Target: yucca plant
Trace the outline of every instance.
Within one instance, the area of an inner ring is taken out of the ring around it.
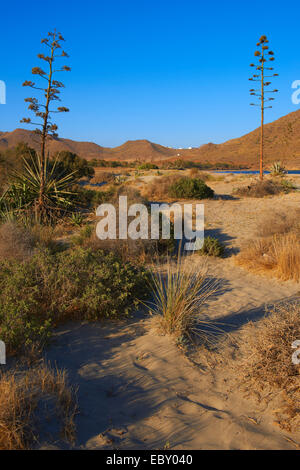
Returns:
[[[73,212],[70,217],[69,220],[71,224],[78,227],[82,226],[84,220],[82,214],[81,214],[77,212]]]
[[[270,172],[272,176],[278,176],[286,174],[286,170],[284,166],[282,165],[280,161],[276,161],[275,163],[274,161],[270,167]]]
[[[23,170],[12,175],[11,182],[8,189],[1,198],[0,204],[6,211],[13,212],[23,218],[25,214],[34,216],[39,223],[51,222],[65,213],[71,210],[75,193],[71,189],[73,185],[77,180],[76,176],[76,172],[66,173],[58,171],[57,161],[50,162],[47,157],[43,169],[43,173],[41,177],[41,170],[42,164],[40,155],[23,160]],[[43,184],[43,191],[42,200],[40,189]]]
[[[216,334],[220,330],[211,320],[206,317],[204,310],[204,305],[210,297],[218,292],[219,288],[219,284],[211,279],[207,276],[205,267],[199,269],[199,265],[196,269],[189,263],[183,263],[183,258],[179,254],[177,260],[174,265],[168,260],[166,271],[158,267],[152,271],[152,293],[155,301],[149,307],[152,314],[159,315],[159,322],[162,329],[165,334],[173,335],[178,339],[186,337],[192,340],[195,335],[210,341]]]

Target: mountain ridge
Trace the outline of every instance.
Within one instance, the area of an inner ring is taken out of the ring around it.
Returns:
[[[89,160],[94,158],[98,159],[126,161],[136,160],[157,162],[164,160],[172,160],[180,158],[205,163],[228,163],[234,165],[243,165],[253,168],[258,166],[260,135],[260,127],[242,136],[226,141],[220,144],[208,143],[192,149],[180,149],[170,148],[150,141],[146,139],[130,140],[119,146],[111,148],[101,146],[93,142],[85,142],[62,138],[50,138],[47,145],[50,154],[63,150],[69,150]],[[288,168],[300,169],[300,109],[265,125],[265,159],[267,163],[280,159]],[[39,149],[38,136],[32,131],[18,128],[10,132],[0,131],[0,151],[13,147],[20,142],[24,142],[37,150]]]

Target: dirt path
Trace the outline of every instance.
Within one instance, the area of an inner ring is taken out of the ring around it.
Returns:
[[[70,324],[57,331],[54,342],[47,352],[47,357],[50,361],[67,370],[72,383],[80,385],[78,395],[80,412],[76,420],[78,430],[76,448],[97,449],[297,449],[290,438],[300,444],[300,434],[291,436],[273,425],[272,411],[245,398],[240,392],[231,390],[226,371],[214,370],[204,370],[188,360],[172,342],[170,338],[161,336],[156,332],[151,319],[142,317],[130,322],[115,324]],[[282,282],[250,273],[234,264],[233,256],[223,259],[212,259],[208,260],[209,274],[222,282],[223,292],[207,304],[207,316],[225,322],[227,331],[233,331],[250,320],[256,320],[264,315],[266,305],[300,297],[300,285],[293,282]],[[222,236],[232,254],[239,250],[241,243],[255,235],[257,217],[279,205],[282,210],[300,205],[300,193],[259,200],[217,200],[205,202],[207,228]],[[197,270],[201,258],[195,253],[190,259]],[[218,192],[224,194],[224,189],[220,184]]]
[[[54,343],[47,353],[48,359],[59,366],[67,369],[72,382],[79,385],[79,401],[80,413],[76,419],[78,431],[76,447],[90,449],[164,449],[294,449],[294,445],[286,440],[289,435],[274,426],[271,412],[242,397],[240,393],[231,391],[224,374],[211,370],[205,372],[190,362],[167,337],[160,336],[152,326],[153,321],[143,318],[132,322],[109,326],[98,324],[68,325],[57,332]],[[227,279],[227,289],[221,297],[211,302],[208,316],[227,318],[229,326],[238,325],[263,314],[265,303],[290,298],[298,293],[300,287],[293,283],[283,283],[247,274],[237,267],[231,265],[230,260],[222,260],[215,267],[215,273],[222,273]],[[300,436],[291,436],[300,442]]]

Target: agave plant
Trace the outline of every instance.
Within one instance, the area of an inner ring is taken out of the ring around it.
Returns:
[[[286,173],[286,169],[285,168],[281,163],[280,161],[275,161],[277,162],[273,162],[270,168],[270,171],[271,175],[275,176],[279,176],[284,174]]]
[[[10,184],[8,188],[1,198],[0,203],[2,210],[14,212],[22,216],[26,213],[34,214],[35,218],[41,223],[52,221],[70,210],[73,204],[75,194],[72,190],[72,186],[77,180],[75,171],[71,173],[65,173],[58,169],[57,160],[51,163],[47,157],[42,171],[41,159],[39,155],[27,159],[23,159],[23,170],[20,172],[15,172],[12,176]],[[41,191],[41,185],[43,185],[43,191]]]

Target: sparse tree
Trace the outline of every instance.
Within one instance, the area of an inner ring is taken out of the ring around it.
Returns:
[[[250,95],[255,96],[258,98],[259,103],[251,103],[252,106],[259,106],[261,110],[261,128],[260,151],[260,179],[263,180],[264,156],[264,111],[268,108],[272,108],[272,105],[266,106],[267,103],[274,100],[275,98],[269,95],[278,92],[278,89],[270,90],[268,88],[271,84],[270,78],[278,76],[278,74],[273,72],[274,68],[269,66],[268,62],[272,62],[275,60],[273,51],[269,50],[268,41],[267,37],[263,34],[257,44],[258,50],[256,50],[254,55],[256,59],[256,63],[251,63],[250,66],[256,68],[253,76],[248,80],[260,83],[260,89],[250,89]]]
[[[39,157],[40,161],[39,169],[40,173],[40,183],[39,194],[37,204],[37,209],[41,212],[43,211],[45,184],[46,150],[46,142],[48,136],[57,137],[57,126],[52,120],[51,115],[55,113],[69,112],[68,108],[60,106],[55,109],[51,109],[51,103],[55,101],[61,101],[59,96],[62,88],[65,88],[62,82],[55,79],[56,73],[72,70],[68,66],[64,65],[56,68],[54,64],[57,59],[69,56],[62,48],[61,44],[65,41],[60,33],[55,30],[53,32],[49,32],[47,37],[40,42],[47,47],[49,55],[42,54],[38,54],[38,58],[46,63],[46,70],[39,67],[33,67],[32,74],[44,80],[45,85],[38,86],[34,81],[25,81],[22,86],[27,86],[42,92],[42,98],[30,97],[25,99],[25,102],[29,103],[28,109],[34,112],[38,122],[32,122],[30,118],[23,118],[20,122],[40,126],[36,131],[41,136],[41,149]]]

